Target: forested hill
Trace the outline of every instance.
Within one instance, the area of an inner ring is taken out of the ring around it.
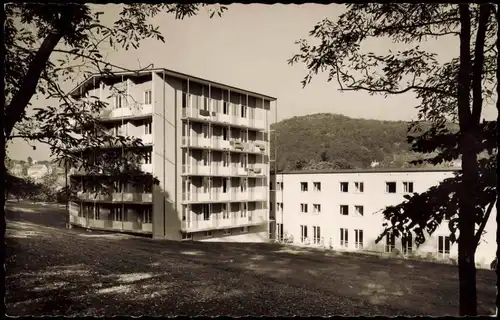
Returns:
[[[274,147],[274,137],[276,137],[277,161],[278,170],[298,170],[368,168],[374,160],[382,167],[409,167],[408,161],[423,156],[410,151],[410,146],[407,141],[408,122],[400,121],[386,121],[359,119],[350,118],[342,115],[322,113],[287,119],[272,125],[270,128],[277,131],[271,135],[271,146]]]

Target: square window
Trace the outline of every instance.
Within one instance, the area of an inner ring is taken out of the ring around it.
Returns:
[[[363,230],[357,229],[355,229],[355,248],[360,250],[363,249]]]
[[[413,182],[403,182],[403,187],[404,193],[413,193],[414,188],[413,187]]]
[[[348,191],[348,182],[340,182],[340,191],[344,193],[347,193]]]
[[[205,231],[204,234],[205,237],[212,237],[213,236],[213,232],[211,231]]]
[[[363,216],[364,214],[364,207],[362,206],[357,205],[356,204],[355,209],[356,216]]]
[[[313,204],[313,212],[316,213],[320,213],[321,211],[321,205],[319,204]]]
[[[349,213],[349,209],[348,205],[340,205],[340,214],[342,215],[346,215],[346,217]]]
[[[396,182],[386,182],[386,193],[396,193]]]
[[[308,183],[306,182],[301,182],[301,191],[303,192],[307,192],[308,190]]]
[[[240,230],[241,233],[247,233],[248,231],[248,227],[241,227]]]
[[[229,229],[224,229],[224,230],[223,234],[226,235],[231,235],[231,230]]]
[[[321,190],[321,183],[319,182],[313,182],[313,187],[315,192],[320,192]]]
[[[192,233],[182,233],[182,240],[188,240],[192,239]]]
[[[302,202],[301,207],[301,212],[303,213],[307,213],[308,211],[308,206],[307,204],[303,204]]]
[[[364,183],[362,182],[355,182],[355,191],[358,193],[363,193],[364,191]]]

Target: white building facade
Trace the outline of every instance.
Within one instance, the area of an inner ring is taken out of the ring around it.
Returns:
[[[109,104],[107,109],[101,111],[100,120],[115,134],[138,137],[144,142],[143,151],[146,155],[142,165],[142,170],[153,175],[160,183],[156,186],[147,186],[140,190],[126,183],[117,186],[111,195],[100,195],[98,191],[85,189],[85,172],[73,172],[72,181],[79,183],[80,203],[73,203],[70,207],[70,223],[90,228],[151,234],[154,238],[176,240],[255,242],[268,241],[269,183],[269,130],[271,109],[276,107],[276,98],[164,69],[156,69],[137,73],[123,73],[112,78],[95,76],[74,90],[77,97],[94,96]],[[119,88],[119,92],[113,91],[110,87]]]
[[[443,222],[431,236],[426,235],[426,242],[417,248],[414,239],[401,239],[390,236],[385,237],[377,245],[374,240],[382,233],[384,220],[381,212],[388,206],[398,204],[404,201],[404,195],[416,192],[420,193],[448,178],[453,176],[455,169],[430,170],[426,169],[369,169],[365,170],[341,170],[329,172],[286,172],[273,175],[271,183],[274,190],[271,194],[272,202],[270,216],[270,237],[274,239],[285,238],[297,245],[324,247],[335,250],[356,251],[370,251],[390,253],[397,249],[403,255],[415,254],[427,256],[432,255],[435,259],[458,258],[458,245],[450,242],[450,233],[447,221]],[[496,209],[492,210],[481,241],[476,252],[477,265],[488,266],[495,257],[496,247]]]

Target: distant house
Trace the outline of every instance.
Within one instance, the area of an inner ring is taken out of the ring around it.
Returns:
[[[12,175],[20,177],[21,176],[23,176],[23,170],[24,168],[22,164],[16,163],[10,171]]]
[[[30,166],[27,170],[28,176],[33,179],[39,179],[49,173],[47,166],[35,164],[35,165]]]

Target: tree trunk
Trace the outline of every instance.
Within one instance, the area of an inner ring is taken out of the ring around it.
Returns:
[[[497,84],[496,88],[497,92],[497,100],[496,104],[497,110],[497,140],[500,135],[500,87],[498,84],[500,81],[500,41],[497,40],[500,39],[500,7],[498,4],[496,7],[497,37],[496,45],[497,53],[497,67],[496,72]],[[497,262],[496,260],[495,270],[497,277],[496,283],[497,289],[496,303],[497,309],[500,304],[500,268],[498,268],[498,259],[500,256],[500,246],[498,245],[500,242],[500,202],[497,198],[496,207],[497,211],[496,214],[497,232],[496,230],[497,249],[496,254]],[[500,176],[500,170],[499,166],[498,151],[497,153],[497,177]],[[500,179],[497,178],[497,193],[500,189]]]
[[[460,316],[477,316],[477,310],[476,273],[475,260],[476,243],[475,234],[475,196],[474,192],[477,188],[471,187],[477,185],[477,175],[478,165],[477,156],[475,151],[476,139],[474,132],[465,132],[461,140],[464,152],[462,154],[462,165],[463,181],[461,187],[461,193],[459,199],[459,230],[458,255],[460,298]]]
[[[458,111],[460,130],[461,135],[459,145],[460,152],[462,156],[462,171],[463,179],[459,191],[459,229],[458,252],[460,316],[477,316],[477,309],[476,276],[475,259],[475,197],[478,165],[476,149],[477,131],[470,108],[471,75],[472,71],[471,55],[470,51],[471,45],[471,18],[468,4],[459,4],[460,24],[460,65],[458,77]]]

